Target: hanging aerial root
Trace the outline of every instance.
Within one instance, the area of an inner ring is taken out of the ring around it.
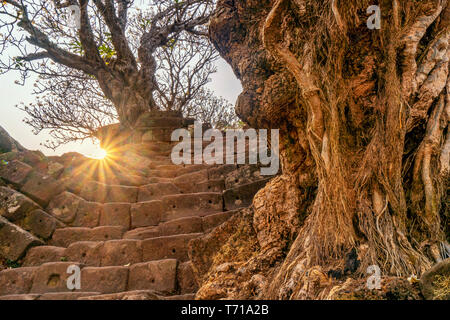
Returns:
[[[402,41],[405,47],[403,53],[405,57],[403,64],[402,81],[402,90],[405,97],[408,97],[417,90],[417,84],[415,79],[415,75],[417,71],[417,66],[416,57],[419,44],[431,24],[438,18],[442,11],[447,5],[447,0],[439,0],[435,11],[431,15],[418,17],[418,18],[404,35]]]
[[[347,29],[345,24],[342,19],[337,5],[337,0],[332,0],[331,6],[337,25],[341,32],[345,34]]]
[[[310,110],[310,116],[311,132],[316,139],[320,142],[316,148],[317,151],[321,149],[321,143],[323,138],[324,132],[323,115],[321,107],[321,100],[319,94],[319,88],[313,83],[315,82],[308,67],[310,64],[306,63],[302,66],[293,53],[287,47],[283,46],[279,32],[280,30],[280,24],[283,19],[282,14],[289,0],[277,0],[267,17],[262,30],[262,35],[264,46],[271,54],[285,65],[286,69],[290,71],[294,76],[300,89],[304,100]]]

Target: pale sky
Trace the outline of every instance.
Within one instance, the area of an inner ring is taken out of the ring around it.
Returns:
[[[60,147],[54,151],[46,148],[40,145],[41,142],[45,142],[50,137],[43,132],[38,135],[34,135],[31,127],[27,125],[22,121],[26,114],[14,106],[22,102],[26,104],[34,101],[34,96],[32,95],[34,79],[28,79],[25,86],[21,86],[14,83],[18,78],[18,74],[11,72],[5,75],[0,75],[0,124],[8,133],[25,147],[31,150],[40,150],[47,155],[59,155],[73,151],[81,153],[87,156],[97,156],[99,151],[99,146],[87,140],[82,143],[71,143]],[[221,58],[217,63],[218,72],[212,75],[212,81],[207,85],[215,92],[217,96],[222,96],[234,104],[242,89],[239,81],[235,76],[230,66]]]

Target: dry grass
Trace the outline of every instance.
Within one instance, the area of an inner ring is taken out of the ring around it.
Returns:
[[[448,275],[439,275],[435,277],[434,285],[436,289],[433,291],[435,301],[436,300],[448,300],[450,296],[450,276]]]

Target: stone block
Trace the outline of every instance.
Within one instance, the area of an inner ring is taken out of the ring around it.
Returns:
[[[142,262],[142,251],[141,242],[137,240],[112,240],[104,243],[101,253],[102,259],[101,266],[123,266]]]
[[[79,263],[71,262],[50,262],[42,265],[36,269],[32,288],[31,289],[31,293],[40,293],[63,292],[70,292],[67,286],[67,280],[74,273],[68,273],[70,266],[75,265],[81,268],[82,267]]]
[[[39,205],[24,195],[12,189],[5,187],[0,187],[0,215],[13,222],[24,218],[27,213],[33,210],[39,209],[41,207]]]
[[[86,200],[95,202],[104,203],[107,195],[107,185],[104,184],[96,181],[86,181],[81,193],[81,197]]]
[[[176,277],[177,261],[174,259],[167,259],[169,260],[155,261],[137,264],[130,267],[130,272],[128,288],[130,290],[140,290],[144,289],[157,291],[163,293],[171,293],[175,291],[176,287]]]
[[[43,242],[31,234],[17,226],[11,223],[4,218],[0,216],[0,256],[11,261],[15,261],[22,257],[26,252],[31,247],[44,244]]]
[[[33,168],[27,164],[24,163],[17,160],[8,161],[0,162],[0,177],[7,182],[20,187],[25,183],[26,178],[30,175],[33,170]]]
[[[108,203],[104,204],[102,213],[100,219],[100,226],[121,226],[128,230],[131,224],[131,216],[130,211],[131,205],[128,203]]]
[[[10,269],[4,270],[0,272],[0,296],[4,295],[21,294],[25,294],[29,293],[33,282],[34,275],[36,268],[30,267],[24,267],[26,268]]]
[[[83,199],[71,193],[67,192],[64,192],[59,195],[53,198],[49,204],[46,211],[55,217],[65,223],[72,223],[75,219],[77,212],[80,203],[84,201]]]
[[[135,228],[151,226],[155,226],[159,224],[164,211],[162,201],[156,201],[141,202],[132,204],[131,209],[131,220],[132,228]]]
[[[195,279],[194,270],[193,272],[192,264],[189,260],[188,262],[181,263],[178,265],[177,276],[177,280],[178,286],[177,286],[179,289],[181,294],[185,294],[194,293],[198,290],[198,285]]]
[[[128,275],[129,270],[125,267],[87,267],[82,269],[81,276],[81,290],[84,291],[98,292],[106,294],[111,293],[126,291]]]
[[[109,185],[108,187],[107,185],[107,194],[104,200],[104,202],[122,202],[133,203],[137,201],[138,194],[139,188],[130,186],[113,185]]]
[[[161,236],[160,232],[159,227],[155,226],[150,226],[152,227],[146,227],[134,229],[129,231],[124,234],[123,238],[126,239],[130,239],[141,240],[158,237]]]
[[[65,258],[69,261],[76,261],[83,264],[83,265],[90,266],[100,267],[101,265],[103,242],[93,241],[81,241],[70,244],[65,251]]]
[[[84,227],[93,228],[98,226],[101,214],[103,210],[103,204],[94,202],[81,201],[78,207],[75,219],[71,225],[75,227]]]
[[[22,265],[26,267],[40,266],[45,263],[54,262],[61,262],[61,260],[65,255],[65,248],[52,246],[37,246],[39,247],[34,247],[30,249],[27,253]],[[70,261],[76,261],[75,259]]]
[[[223,194],[224,204],[226,210],[234,210],[236,209],[250,206],[256,193],[266,185],[270,178],[266,179],[251,183],[243,185],[230,189],[226,190]]]
[[[54,217],[39,209],[30,212],[26,214],[24,218],[18,223],[22,228],[43,239],[47,239],[51,237],[54,231],[57,227],[59,223]]]
[[[202,223],[203,229],[205,232],[210,230],[222,224],[231,218],[234,214],[238,212],[239,211],[228,211],[226,212],[222,212],[210,215],[204,216],[202,219]]]
[[[198,217],[189,217],[187,218],[183,218],[174,220],[160,224],[159,228],[161,236],[166,236],[182,234],[198,233],[203,232],[202,225],[202,218]]]
[[[144,202],[148,201],[157,200],[166,195],[178,194],[179,190],[175,184],[171,183],[154,183],[156,184],[151,184],[143,186],[139,188],[138,202]]]
[[[166,196],[162,199],[165,210],[165,214],[163,216],[163,221],[168,221],[180,218],[194,216],[203,216],[210,213],[222,211],[223,207],[222,193],[197,193],[195,194],[186,194]]]
[[[199,233],[197,234],[167,236],[144,240],[142,242],[143,257],[143,261],[149,261],[167,259],[176,259],[180,261],[188,261],[188,243],[193,239],[197,238],[203,234]]]
[[[25,184],[20,190],[25,194],[38,203],[43,206],[45,206],[50,202],[51,198],[63,191],[62,185],[51,176],[33,172],[27,177]]]

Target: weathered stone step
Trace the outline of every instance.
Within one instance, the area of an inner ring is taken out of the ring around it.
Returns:
[[[14,294],[10,295],[0,296],[0,301],[5,301],[7,300],[16,301],[36,300],[41,296],[38,294]]]
[[[199,233],[203,232],[202,223],[202,218],[198,217],[189,217],[187,218],[183,218],[170,221],[163,223],[158,226],[161,236],[167,236],[184,234]]]
[[[195,233],[207,232],[225,222],[238,211],[229,211],[227,212],[223,212],[215,213],[201,217],[196,216],[177,219],[162,223],[157,226],[138,228],[126,232],[123,236],[124,239],[142,240],[164,236]]]
[[[254,197],[257,192],[264,187],[271,178],[268,178],[261,180],[247,184],[241,185],[237,187],[230,189],[226,190],[223,194],[224,206],[226,210],[234,210],[240,208],[247,207],[251,205]]]
[[[81,290],[84,291],[98,292],[104,294],[110,293],[121,292],[127,290],[127,284],[129,272],[129,268],[125,267],[86,267],[81,270]]]
[[[50,200],[54,195],[59,193],[63,190],[62,186],[54,179],[50,176],[45,176],[39,173],[32,172],[29,177],[26,181],[25,185],[20,189],[22,193],[28,196],[42,206],[46,206]]]
[[[24,260],[23,266],[39,266],[46,263],[55,262],[75,261],[86,266],[102,267],[111,266],[121,266],[130,265],[147,261],[157,260],[169,258],[175,258],[181,261],[187,260],[187,244],[190,240],[201,235],[202,223],[202,219],[198,218],[197,221],[190,225],[191,220],[185,219],[162,225],[163,234],[172,234],[169,236],[161,236],[150,238],[144,240],[151,240],[146,243],[144,241],[136,239],[126,239],[106,241],[78,241],[71,244],[66,248],[62,247],[48,246],[37,247],[29,251]],[[151,246],[157,246],[154,252],[148,252],[153,250]],[[191,233],[180,233],[183,231],[188,231]],[[161,244],[158,248],[158,243]]]
[[[111,185],[92,180],[83,181],[83,188],[69,188],[85,200],[99,203],[116,202],[128,202],[130,203],[144,201],[157,198],[158,195],[172,194],[179,191],[172,187],[168,190],[164,189],[159,193],[157,193],[153,196],[146,193],[146,189],[151,185],[157,183],[162,183],[173,184],[177,187],[182,187],[181,193],[192,193],[197,190],[202,190],[202,192],[219,190],[222,186],[222,182],[224,175],[220,175],[221,171],[215,171],[209,179],[214,181],[208,183],[209,171],[203,168],[212,166],[197,165],[193,165],[178,169],[180,173],[168,175],[160,171],[156,171],[152,178],[145,179],[147,184],[139,186],[141,187],[118,185]],[[197,189],[189,187],[197,183],[201,184]],[[226,172],[230,167],[225,166],[222,172]]]
[[[30,166],[17,160],[13,160],[1,165],[0,168],[0,177],[20,190],[24,194],[43,206],[47,204],[53,195],[57,194],[62,191],[62,185],[55,180],[51,175],[45,175],[35,170]]]
[[[81,270],[81,292],[90,292],[107,293],[118,292],[126,290],[128,271],[128,267],[106,267],[102,268],[88,267],[84,267],[80,264],[75,262],[58,262],[56,263],[47,263],[35,268],[30,293],[41,293],[39,294],[58,292],[62,293],[73,292],[77,292],[74,290],[69,290],[67,286],[67,279],[74,273],[71,273],[69,267],[74,266],[78,266]]]
[[[225,189],[229,189],[255,182],[266,179],[268,177],[260,175],[260,170],[259,166],[255,165],[243,165],[238,167],[238,169],[233,171],[229,172],[225,180]]]
[[[102,251],[104,247],[104,241],[81,241],[70,244],[64,252],[64,257],[66,261],[76,261],[86,266],[98,267],[102,266],[101,262],[103,257],[102,255]],[[119,264],[116,266],[122,266],[127,263]]]
[[[69,262],[47,263],[38,267],[13,269],[0,272],[0,296],[11,296],[16,294],[15,298],[21,298],[16,295],[22,295],[22,299],[68,299],[72,300],[82,297],[104,294],[119,293],[140,290],[151,290],[163,294],[175,293],[177,286],[177,261],[173,259],[161,260],[135,264],[128,267],[85,267],[79,263]],[[67,281],[71,273],[69,267],[75,265],[81,269],[80,277],[81,283],[81,290],[68,290]]]
[[[141,241],[125,239],[126,240],[114,240],[96,244],[97,243],[87,243],[85,242],[72,244],[67,250],[68,259],[76,259],[76,261],[80,260],[94,266],[122,266],[140,263],[143,261],[142,256],[142,246]]]
[[[143,261],[149,261],[165,259],[176,259],[183,262],[188,260],[188,244],[190,240],[197,238],[203,235],[203,233],[198,233],[196,234],[191,234],[170,236],[166,236],[144,240],[142,240]]]
[[[124,202],[133,203],[137,201],[137,199],[139,188],[137,187],[117,185],[108,185],[101,183],[93,181],[88,181],[85,185],[81,192],[80,196],[86,200],[96,202],[102,203],[117,202]]]
[[[185,194],[166,196],[162,198],[163,205],[165,209],[165,213],[162,217],[163,222],[177,219],[185,217],[198,216],[204,216],[213,213],[222,211],[223,207],[222,193],[196,193],[194,194]]]
[[[155,200],[135,203],[131,205],[131,227],[132,229],[159,225],[161,222],[165,222],[181,218],[196,216],[206,216],[206,215],[222,211],[223,207],[222,194],[210,192],[208,193],[179,194],[164,196],[163,195],[162,200]]]
[[[198,282],[197,284],[192,264],[189,260],[178,264],[177,273],[177,285],[178,293],[183,294],[192,294],[198,291],[198,286]]]
[[[141,240],[158,237],[165,236],[184,234],[195,233],[199,233],[203,232],[202,225],[202,218],[198,217],[188,217],[174,220],[162,223],[157,226],[147,227],[134,229],[129,231],[124,234],[123,239],[132,239]]]
[[[160,170],[155,169],[151,169],[150,171],[149,169],[148,177],[151,178],[163,178],[161,177],[168,178],[172,178],[176,177],[176,172],[174,171],[168,171],[164,172]]]
[[[176,176],[180,176],[182,175],[200,171],[210,168],[211,166],[203,164],[193,164],[189,165],[183,164],[179,165],[171,164],[169,165],[164,165],[156,166],[155,168],[156,170],[160,170],[162,172],[167,172],[171,171],[176,172]]]
[[[138,197],[137,202],[143,202],[155,200],[160,200],[163,196],[168,195],[179,194],[180,190],[175,184],[171,183],[164,183],[155,183],[146,185],[139,188]]]
[[[76,242],[85,241],[101,241],[114,240],[121,239],[125,231],[123,227],[117,226],[101,226],[103,227],[91,228],[76,227],[57,229],[54,234],[52,238],[48,243],[53,246],[63,247],[67,247],[71,244]]]
[[[180,193],[187,194],[195,193],[214,192],[221,192],[225,189],[225,185],[224,180],[220,179],[216,180],[208,180],[201,182],[197,181],[181,182],[176,183],[176,185],[180,191]]]
[[[161,235],[158,226],[153,226],[149,227],[143,227],[134,229],[127,232],[123,235],[123,238],[126,239],[142,240],[152,238],[160,237]]]
[[[127,174],[120,172],[115,173],[111,173],[106,175],[101,175],[97,177],[93,177],[92,180],[106,184],[111,185],[135,186],[145,185],[148,180],[147,174],[140,173],[134,174],[129,173]],[[109,169],[104,169],[107,171]]]
[[[63,262],[65,259],[65,254],[66,248],[53,246],[37,246],[39,247],[34,247],[29,250],[23,260],[22,265],[24,267],[34,267],[39,266],[45,263],[52,262]]]
[[[131,226],[131,208],[132,204],[128,203],[106,203],[103,205],[103,209],[100,216],[99,226],[118,226],[122,227],[126,230],[129,230]]]
[[[0,215],[7,219],[11,221],[16,221],[22,219],[27,213],[37,209],[42,209],[38,204],[26,196],[19,192],[10,188],[6,187],[0,186],[0,199],[2,200],[0,203]]]
[[[148,158],[149,156],[151,162],[156,165],[157,164],[173,164],[171,160],[170,156],[158,155],[148,155]]]
[[[39,294],[37,299],[34,300],[54,300],[59,301],[72,300],[76,300],[82,297],[99,295],[102,293],[96,292],[65,292],[61,293],[58,292],[54,293],[47,293],[40,295]]]
[[[164,158],[152,158],[150,159],[152,163],[151,166],[152,169],[156,169],[159,166],[169,165],[173,165],[173,163],[169,156],[167,159],[166,157],[162,157]]]
[[[47,208],[47,212],[66,224],[75,227],[88,227],[92,228],[98,226],[101,214],[103,210],[103,205],[99,203],[88,201],[76,195],[69,192],[63,192],[52,199]]]
[[[234,210],[230,211],[222,212],[205,216],[202,219],[202,226],[203,232],[208,232],[213,229],[219,226],[231,218],[232,216],[238,212],[238,210]]]
[[[142,262],[142,251],[141,242],[137,240],[132,240],[127,239],[123,240],[99,241],[80,241],[73,243],[66,248],[61,247],[45,246],[34,248],[36,250],[30,250],[24,260],[23,266],[39,266],[45,263],[54,262],[75,261],[86,266],[93,266],[97,267],[110,266],[123,266]]]
[[[45,243],[33,235],[14,224],[10,223],[9,221],[4,218],[0,216],[0,256],[4,258],[12,261],[16,261],[25,255],[26,251],[30,248],[34,246],[42,245]]]
[[[131,229],[151,226],[156,226],[162,221],[162,217],[166,210],[164,206],[162,201],[158,200],[152,200],[154,201],[141,202],[132,204],[131,209]]]
[[[0,295],[25,294],[30,294],[66,293],[73,296],[72,299],[80,297],[75,296],[76,292],[67,288],[67,281],[71,273],[69,267],[74,266],[78,266],[81,270],[81,288],[80,292],[103,293],[108,293],[126,291],[127,287],[128,271],[128,267],[106,267],[100,268],[88,267],[84,267],[80,264],[75,262],[53,262],[44,264],[39,267],[13,269],[0,272],[0,285],[1,283]]]
[[[177,287],[177,261],[173,259],[161,260],[135,264],[128,267],[123,266],[107,267],[86,267],[81,264],[73,262],[67,262],[47,263],[40,266],[7,270],[0,272],[0,296],[27,295],[24,299],[42,299],[43,295],[48,299],[76,299],[83,296],[91,296],[101,294],[108,294],[139,290],[151,290],[166,294],[174,293]],[[74,265],[80,268],[81,290],[68,290],[67,281],[72,274],[69,268]],[[39,295],[39,297],[29,295]],[[51,295],[48,293],[56,293]]]
[[[126,168],[131,168],[131,169],[143,172],[147,172],[148,169],[152,167],[152,162],[149,157],[166,157],[171,153],[167,151],[160,152],[162,151],[149,151],[145,157],[138,154],[132,151],[127,152],[123,152],[116,154],[118,155],[112,154],[111,157],[111,162],[119,167]]]
[[[34,274],[37,269],[36,267],[25,267],[27,268],[8,269],[0,272],[0,296],[20,294],[29,294],[33,283]]]
[[[208,179],[213,180],[221,179],[225,180],[230,173],[238,169],[238,166],[234,164],[223,164],[225,165],[221,165],[211,168],[208,169]]]
[[[69,171],[65,173],[60,177],[59,182],[63,185],[64,189],[73,193],[77,194],[81,194],[82,191],[86,184],[90,181],[111,185],[138,186],[144,185],[148,183],[149,178],[145,176],[141,176],[130,174],[110,174],[105,177],[101,175],[98,177],[82,173],[74,173]]]
[[[64,224],[50,215],[43,211],[39,205],[24,195],[11,189],[4,187],[0,187],[0,215],[17,225],[23,229],[42,239],[48,239],[53,233],[56,228],[64,227]]]
[[[208,180],[208,170],[205,169],[198,171],[184,174],[176,177],[173,181],[175,185],[182,183],[203,182]]]
[[[152,290],[163,293],[174,293],[176,289],[177,285],[176,272],[177,274],[177,260],[173,259],[165,259],[163,260],[146,262],[130,266],[130,271],[127,290],[131,291],[134,290]]]

